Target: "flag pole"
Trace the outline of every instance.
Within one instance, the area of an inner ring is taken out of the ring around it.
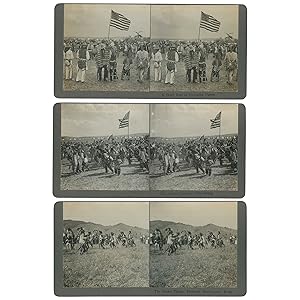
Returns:
[[[200,11],[200,20],[199,25],[198,38],[198,44],[200,41],[200,35],[201,29],[200,25],[201,23],[201,19],[202,11]]]
[[[219,139],[221,139],[220,136],[221,136],[221,132],[222,120],[222,113],[220,116],[220,121],[219,134]]]
[[[110,29],[111,25],[110,27],[111,20],[112,10],[111,10],[109,23],[108,24],[108,41],[110,38]]]
[[[129,138],[130,132],[129,134],[130,130],[129,132],[130,124],[130,117],[128,120],[128,140]]]

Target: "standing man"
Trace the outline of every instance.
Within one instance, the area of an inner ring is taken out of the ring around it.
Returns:
[[[80,82],[84,83],[85,80],[86,70],[88,70],[88,67],[87,62],[90,58],[89,51],[87,50],[87,46],[84,42],[81,47],[77,52],[78,63],[77,64],[77,71],[76,82]]]
[[[147,51],[145,49],[144,45],[141,45],[139,50],[137,51],[136,56],[137,65],[138,75],[138,82],[142,83],[144,80],[145,71],[148,69],[149,65],[149,55]]]
[[[65,79],[68,80],[72,80],[73,74],[73,62],[74,56],[70,46],[68,44],[65,48],[64,54],[65,70]]]
[[[199,47],[199,62],[198,66],[199,74],[199,83],[203,83],[207,82],[206,67],[207,69],[206,62],[206,58],[207,54],[205,49],[202,43]]]
[[[117,49],[114,45],[113,42],[110,46],[110,56],[109,63],[110,77],[110,81],[114,81],[114,80],[118,79],[117,74]]]
[[[233,52],[233,48],[231,44],[225,57],[225,66],[227,74],[227,83],[232,86],[233,76],[237,69],[238,64],[237,53],[235,52]]]
[[[108,81],[108,71],[109,73],[108,67],[110,59],[110,51],[104,42],[103,40],[97,51],[96,57],[97,75],[97,80],[100,81]],[[103,72],[103,77],[102,75]]]
[[[162,55],[158,46],[155,46],[154,51],[153,55],[152,53],[152,57],[154,64],[154,81],[156,82],[160,82],[161,80],[162,73],[161,69],[161,65],[162,61],[163,60]]]
[[[166,54],[166,58],[165,58],[167,62],[166,73],[165,84],[169,84],[174,85],[175,76],[175,72],[177,72],[176,64],[179,60],[178,54],[174,45],[171,45],[168,52]]]

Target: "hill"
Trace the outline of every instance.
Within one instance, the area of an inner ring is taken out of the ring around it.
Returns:
[[[127,235],[128,231],[132,231],[133,235],[138,238],[140,236],[144,234],[146,235],[148,234],[148,230],[143,228],[140,228],[135,226],[131,226],[126,224],[120,223],[113,225],[106,226],[101,224],[96,224],[91,222],[87,222],[78,220],[63,220],[64,228],[71,228],[74,232],[78,227],[83,227],[85,231],[101,230],[104,233],[108,233],[113,232],[117,234],[122,231],[126,233]]]
[[[231,234],[237,234],[237,230],[226,227],[222,227],[214,224],[209,224],[202,226],[196,226],[180,223],[178,223],[170,221],[154,220],[155,221],[150,221],[150,232],[157,228],[161,230],[164,235],[164,233],[166,228],[170,227],[174,232],[189,231],[193,233],[191,234],[197,234],[201,232],[201,233],[206,234],[210,231],[216,234],[219,230],[220,231],[222,236],[227,237]]]

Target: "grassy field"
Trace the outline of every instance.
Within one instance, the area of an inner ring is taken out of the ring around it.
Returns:
[[[130,167],[125,161],[125,164],[121,166],[121,175],[119,176],[112,174],[110,170],[109,173],[105,173],[104,168],[96,164],[92,163],[89,164],[89,170],[79,174],[73,175],[72,171],[70,168],[70,163],[65,159],[63,159],[61,165],[61,189],[64,190],[149,190],[149,174],[141,169],[138,162],[134,161]]]
[[[238,175],[232,173],[229,165],[224,164],[222,167],[218,165],[212,168],[212,176],[207,176],[200,171],[197,175],[195,168],[186,168],[186,164],[181,164],[180,167],[181,171],[176,172],[168,175],[164,175],[163,170],[159,170],[160,163],[156,159],[150,166],[150,190],[176,190],[221,191],[238,191]]]
[[[226,72],[223,66],[220,72],[220,82],[210,82],[210,77],[212,66],[212,57],[210,54],[207,63],[207,76],[209,81],[206,83],[186,83],[186,74],[183,62],[177,63],[177,72],[175,76],[175,85],[172,86],[163,82],[154,82],[154,73],[153,62],[151,62],[150,71],[150,81],[145,81],[142,83],[137,82],[138,77],[137,75],[137,71],[134,65],[132,67],[130,80],[121,80],[122,63],[124,59],[124,57],[121,53],[117,61],[117,74],[119,79],[114,82],[99,82],[96,78],[96,64],[94,60],[88,61],[88,69],[86,72],[86,78],[85,83],[77,82],[75,81],[77,70],[76,72],[77,61],[75,58],[73,62],[73,80],[64,80],[63,87],[65,91],[138,91],[142,92],[153,91],[174,91],[212,92],[238,92],[238,86],[237,81],[234,81],[232,86],[227,84]],[[166,62],[163,60],[162,67],[162,79],[165,80],[166,70]]]
[[[237,250],[236,246],[231,246],[227,245],[226,247],[217,249],[209,248],[203,250],[197,249],[193,250],[183,249],[179,249],[176,253],[169,256],[158,251],[151,249],[150,256],[150,287],[185,288],[233,288],[237,287]]]
[[[149,287],[149,250],[148,246],[138,242],[137,247],[131,248],[120,247],[113,249],[99,249],[96,247],[90,250],[86,253],[82,255],[74,251],[64,250],[63,260],[64,276],[64,286],[67,287],[85,288],[98,287]]]

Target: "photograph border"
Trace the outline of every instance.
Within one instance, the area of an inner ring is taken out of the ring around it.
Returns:
[[[129,197],[136,198],[157,198],[161,197],[168,198],[176,197],[197,198],[243,198],[245,194],[245,163],[246,119],[246,110],[244,105],[239,103],[222,103],[223,104],[228,105],[233,104],[238,105],[238,185],[238,191],[217,191],[167,190],[143,190],[136,191],[120,190],[116,191],[110,190],[62,190],[60,186],[61,182],[61,154],[61,105],[64,104],[68,105],[73,104],[79,105],[84,104],[98,104],[96,103],[69,103],[55,103],[53,110],[53,196],[60,198],[97,198],[101,197],[112,198],[125,198]],[[169,105],[176,104],[196,104],[196,103],[112,103],[115,104],[132,104],[136,105],[165,104]],[[198,103],[197,105],[209,104],[212,105],[221,103]],[[104,105],[109,103],[100,103]]]
[[[131,99],[142,98],[147,99],[151,98],[160,99],[232,99],[244,99],[246,95],[247,46],[247,9],[245,5],[241,4],[197,4],[200,5],[227,5],[239,5],[238,40],[238,62],[239,66],[238,71],[238,92],[212,92],[166,91],[151,91],[147,92],[133,91],[65,91],[63,88],[63,56],[64,34],[64,4],[60,3],[55,6],[55,20],[54,43],[54,96],[58,98],[120,98]],[[115,5],[127,4],[128,5],[196,5],[194,4],[170,4],[132,3],[112,3]],[[111,3],[86,3],[86,5],[94,4],[113,4]],[[65,3],[69,5],[73,3]]]
[[[154,288],[150,287],[142,288],[67,288],[63,287],[63,250],[62,245],[63,223],[63,201],[55,202],[54,209],[54,292],[56,296],[140,296],[221,296],[243,296],[246,294],[247,257],[246,245],[247,237],[247,211],[246,204],[242,201],[231,201],[237,203],[238,229],[238,249],[237,253],[238,257],[237,275],[238,281],[238,288]],[[149,212],[151,202],[149,200]],[[128,202],[138,202],[136,201],[125,201]],[[200,203],[203,201],[194,201]],[[67,202],[75,202],[73,201],[64,201]],[[104,201],[108,203],[112,201]],[[214,201],[206,201],[210,203]],[[175,202],[173,201],[165,201],[168,202]],[[217,201],[220,202],[227,202],[225,201]]]

